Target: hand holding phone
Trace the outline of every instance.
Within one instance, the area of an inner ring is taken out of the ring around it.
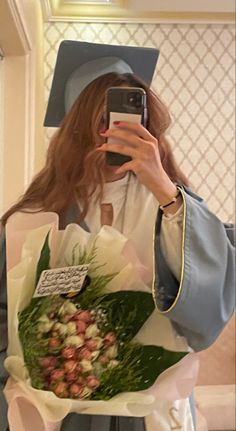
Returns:
[[[107,128],[115,128],[114,121],[127,121],[136,123],[140,123],[146,127],[147,121],[146,93],[144,89],[137,87],[112,87],[108,89],[106,96],[106,124]],[[117,153],[107,152],[106,155],[106,160],[109,165],[119,166],[131,160],[129,156],[122,155]],[[118,143],[115,139],[109,138],[107,142],[111,144]]]

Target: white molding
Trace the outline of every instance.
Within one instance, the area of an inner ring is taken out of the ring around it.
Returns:
[[[15,25],[24,50],[26,55],[30,50],[31,52],[32,46],[31,39],[29,33],[28,34],[26,23],[24,18],[24,14],[21,8],[21,3],[16,1],[17,0],[5,0],[8,4],[12,16],[14,20]]]
[[[90,4],[99,5],[112,5],[113,2],[114,4],[114,0],[79,0],[64,0],[64,4],[81,5],[86,5]]]
[[[209,12],[203,11],[186,10],[176,11],[176,7],[172,10],[157,10],[152,11],[147,9],[145,10],[135,10],[131,8],[125,7],[122,0],[117,0],[113,3],[100,4],[98,3],[93,5],[88,3],[83,5],[81,2],[74,2],[70,0],[61,0],[59,3],[54,0],[40,0],[43,12],[44,22],[73,22],[106,23],[149,23],[151,24],[166,23],[172,24],[185,23],[193,24],[198,23],[235,23],[235,16],[234,12],[221,12],[213,10]]]
[[[35,148],[34,144],[35,136],[35,105],[34,101],[35,95],[34,91],[35,83],[35,74],[33,73],[34,63],[34,55],[32,51],[26,56],[25,78],[27,83],[25,93],[25,131],[24,160],[24,189],[28,185],[32,177],[34,168],[34,162]]]
[[[123,18],[104,18],[86,17],[78,18],[71,16],[49,16],[44,20],[47,22],[60,22],[97,23],[119,23],[130,24],[134,23],[139,24],[160,24],[164,23],[171,24],[178,24],[182,23],[193,24],[228,24],[235,25],[235,21],[233,17],[226,20],[226,19],[221,17],[217,18],[218,17],[210,18],[209,17],[203,18],[194,18],[193,16],[190,18],[173,18],[169,17],[163,18],[165,17],[159,18]]]
[[[43,18],[45,22],[50,22],[51,20],[51,18],[53,15],[50,0],[40,0],[42,9],[43,17]]]

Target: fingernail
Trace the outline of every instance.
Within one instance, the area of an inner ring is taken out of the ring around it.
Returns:
[[[113,124],[115,125],[119,125],[120,123],[120,121],[114,121]]]

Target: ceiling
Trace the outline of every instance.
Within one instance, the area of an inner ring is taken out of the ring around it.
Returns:
[[[87,21],[91,22],[95,21],[112,22],[161,22],[165,21],[170,22],[178,22],[182,21],[195,22],[197,21],[234,22],[235,14],[235,4],[234,0],[175,0],[85,0],[81,1],[75,0],[41,0],[43,11],[45,21]]]

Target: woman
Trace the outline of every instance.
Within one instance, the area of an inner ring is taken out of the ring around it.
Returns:
[[[147,281],[153,288],[153,296],[161,315],[159,332],[168,330],[174,337],[185,336],[189,346],[197,351],[207,348],[216,338],[233,312],[233,248],[227,237],[224,226],[207,208],[204,202],[187,188],[188,180],[177,165],[165,136],[165,132],[170,124],[170,116],[165,106],[146,85],[132,74],[108,73],[92,81],[82,92],[65,118],[50,144],[45,166],[35,178],[21,199],[1,218],[4,226],[8,218],[19,211],[54,211],[59,214],[61,229],[71,222],[77,222],[86,229],[96,233],[104,223],[111,225],[133,241],[138,256],[145,267]],[[156,412],[144,419],[70,414],[63,422],[61,431],[71,431],[79,429],[83,431],[145,431],[179,429],[190,431],[194,428],[189,400],[179,400],[173,404],[163,401]],[[147,95],[148,122],[147,127],[127,122],[116,123],[114,128],[105,130],[104,115],[105,91],[112,86],[143,87]],[[105,159],[106,150],[130,156],[132,160],[119,167],[107,165]],[[116,138],[120,143],[110,144],[106,142],[108,137]],[[153,253],[155,258],[155,264],[153,269]],[[174,329],[167,324],[171,321]],[[154,245],[153,232],[155,226]]]

